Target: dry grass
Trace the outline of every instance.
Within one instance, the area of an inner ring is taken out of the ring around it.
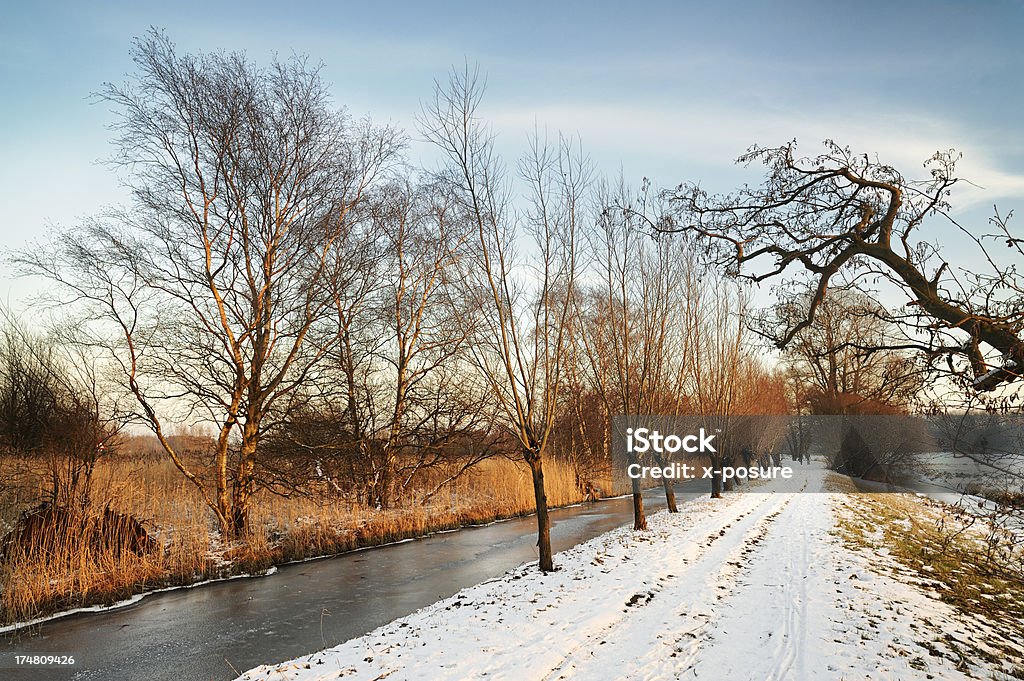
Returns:
[[[66,537],[52,537],[45,543],[56,548],[41,555],[15,552],[0,564],[0,624],[29,620],[45,614],[71,608],[115,602],[147,590],[233,574],[255,572],[280,563],[391,542],[436,531],[532,513],[534,501],[530,474],[524,464],[503,459],[486,460],[447,486],[426,504],[409,504],[386,510],[371,509],[348,500],[322,495],[285,498],[263,492],[255,501],[252,517],[254,532],[248,541],[221,545],[211,515],[196,489],[164,458],[141,457],[102,460],[95,470],[91,506],[97,514],[107,508],[139,518],[162,549],[141,557],[129,551],[106,550]],[[38,503],[45,484],[24,459],[3,462],[9,482],[0,491],[0,536],[16,524],[20,512]],[[544,465],[549,506],[561,506],[582,501],[571,467],[553,459]]]
[[[987,533],[965,524],[962,517],[943,504],[919,499],[909,495],[852,493],[843,498],[852,510],[842,518],[838,532],[852,549],[874,551],[884,546],[897,561],[898,578],[916,582],[962,612],[978,617],[1004,636],[1006,641],[1018,640],[1024,632],[1024,582],[1020,568],[1024,560],[1017,547],[999,555],[993,554]],[[1006,659],[1013,659],[1015,650],[994,639],[990,644]],[[1000,658],[989,656],[986,661],[998,665]],[[946,641],[956,650],[957,641]],[[970,654],[985,656],[982,651],[974,651]]]

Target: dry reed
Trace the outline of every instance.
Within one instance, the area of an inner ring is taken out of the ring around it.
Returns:
[[[258,572],[275,564],[396,541],[436,531],[528,514],[533,511],[533,489],[528,469],[521,463],[499,458],[484,461],[444,487],[425,504],[409,502],[386,510],[368,508],[350,500],[324,494],[284,497],[262,492],[253,505],[251,538],[224,546],[216,533],[211,512],[204,506],[197,490],[163,457],[116,457],[100,461],[94,473],[90,506],[95,515],[107,508],[141,520],[160,549],[141,556],[129,551],[100,547],[66,536],[42,537],[46,552],[11,551],[0,563],[0,624],[25,621],[60,610],[115,602],[144,591],[234,574]],[[0,536],[15,526],[21,512],[38,503],[45,490],[45,477],[32,469],[31,459],[5,458],[6,483],[0,490]],[[571,466],[556,459],[546,463],[545,478],[550,506],[562,506],[582,501]]]

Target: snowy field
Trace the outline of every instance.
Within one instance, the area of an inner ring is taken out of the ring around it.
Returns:
[[[558,572],[542,576],[533,565],[521,567],[331,649],[280,664],[255,668],[238,677],[245,681],[307,681],[327,679],[728,679],[732,680],[831,679],[1007,679],[977,660],[965,661],[943,643],[952,639],[969,649],[996,652],[987,644],[995,634],[983,622],[955,611],[919,585],[886,577],[887,552],[850,551],[837,534],[837,519],[858,512],[855,499],[837,492],[809,492],[824,489],[827,473],[820,469],[800,481],[773,481],[771,494],[728,494],[721,500],[701,499],[684,505],[680,514],[657,513],[649,518],[650,531],[615,530],[557,555]],[[1024,650],[1015,642],[1002,641],[1022,654]]]
[[[1021,489],[1021,479],[1024,475],[1024,466],[1021,455],[1017,453],[977,460],[949,452],[926,452],[913,455],[912,475],[919,481],[944,487],[952,490],[963,491],[973,484],[991,489],[1017,491]],[[987,460],[991,465],[982,462]]]

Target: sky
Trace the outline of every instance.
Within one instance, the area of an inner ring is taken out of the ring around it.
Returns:
[[[89,96],[105,83],[132,79],[131,41],[152,26],[164,29],[182,51],[244,50],[256,62],[297,53],[321,60],[337,104],[360,116],[405,127],[413,137],[411,160],[431,163],[429,149],[415,141],[415,114],[453,65],[476,64],[488,79],[482,112],[498,133],[499,149],[510,158],[523,151],[534,125],[579,136],[601,172],[637,183],[643,176],[668,187],[692,179],[713,190],[727,190],[752,177],[732,161],[752,144],[777,145],[796,138],[808,154],[826,137],[871,154],[913,176],[936,150],[954,148],[964,153],[960,174],[972,181],[954,196],[957,213],[966,223],[983,227],[992,207],[1024,209],[1024,47],[1024,2],[792,2],[788,3],[580,2],[321,2],[171,3],[35,2],[3,0],[0,16],[0,251],[27,248],[56,228],[72,228],[79,220],[127,199],[116,174],[100,162],[112,153],[109,107]],[[0,300],[22,308],[40,283],[14,278],[9,265],[0,263]]]

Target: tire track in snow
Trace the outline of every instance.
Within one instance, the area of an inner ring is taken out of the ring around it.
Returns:
[[[679,562],[683,563],[683,567],[672,572],[667,572],[660,577],[657,592],[661,592],[665,581],[680,577],[676,572],[685,572],[691,564],[701,559],[719,538],[725,535],[728,529],[752,513],[757,508],[740,503],[742,497],[727,497],[719,501],[724,507],[702,517],[691,527],[684,530],[686,535],[695,535],[698,540],[687,547],[679,558]],[[577,664],[593,655],[595,650],[614,639],[614,631],[622,627],[628,627],[637,610],[631,611],[627,600],[626,607],[618,617],[581,637],[577,643],[565,652],[561,660],[544,678],[551,681],[571,678],[575,675]],[[687,509],[685,505],[681,509],[682,514],[686,514]],[[647,599],[645,605],[652,599]],[[726,518],[721,517],[730,513]],[[674,538],[669,534],[668,539]]]
[[[723,635],[704,650],[702,662],[724,676],[731,678],[765,679],[771,681],[807,678],[806,659],[808,628],[808,595],[807,578],[814,562],[810,549],[815,533],[825,532],[832,525],[830,507],[819,503],[826,498],[817,494],[788,494],[791,502],[778,512],[767,527],[765,541],[758,542],[748,560],[750,567],[749,580],[731,593],[729,599],[738,605],[716,622],[716,630]],[[742,603],[761,602],[766,606],[755,616],[735,617],[733,613],[743,612]],[[763,588],[781,587],[781,593],[776,597],[764,593]]]
[[[786,569],[783,578],[784,590],[782,602],[784,608],[782,636],[765,681],[782,681],[795,666],[799,668],[798,678],[803,678],[803,655],[807,633],[807,573],[810,567],[809,552],[809,532],[806,524],[799,522],[800,517],[798,513],[803,506],[801,497],[793,507],[793,515],[798,517],[790,519],[789,523],[798,523],[800,530],[797,541],[783,539],[778,544],[786,547]]]
[[[661,678],[667,673],[674,677],[694,666],[705,632],[716,617],[717,604],[725,599],[732,585],[741,573],[746,557],[765,534],[766,528],[791,500],[791,495],[751,493],[726,497],[732,517],[722,518],[722,509],[716,509],[693,527],[668,538],[670,542],[688,541],[671,570],[672,580],[662,579],[653,599],[642,607],[626,608],[623,614],[594,634],[583,638],[545,678],[551,679],[579,679],[628,677],[632,679]],[[645,632],[650,638],[637,637],[635,632]]]
[[[714,601],[704,606],[708,613],[697,630],[684,633],[691,639],[685,649],[686,655],[675,659],[674,668],[670,670],[675,678],[699,678],[698,671],[705,662],[703,654],[707,643],[729,633],[721,628],[721,619],[731,611],[729,602],[741,596],[743,587],[750,587],[750,582],[741,581],[741,577],[749,576],[751,566],[762,559],[756,555],[780,516],[794,500],[793,493],[778,493],[772,495],[776,502],[739,541],[720,571],[709,577],[708,584],[714,584],[718,592]],[[730,638],[729,645],[735,644]]]

